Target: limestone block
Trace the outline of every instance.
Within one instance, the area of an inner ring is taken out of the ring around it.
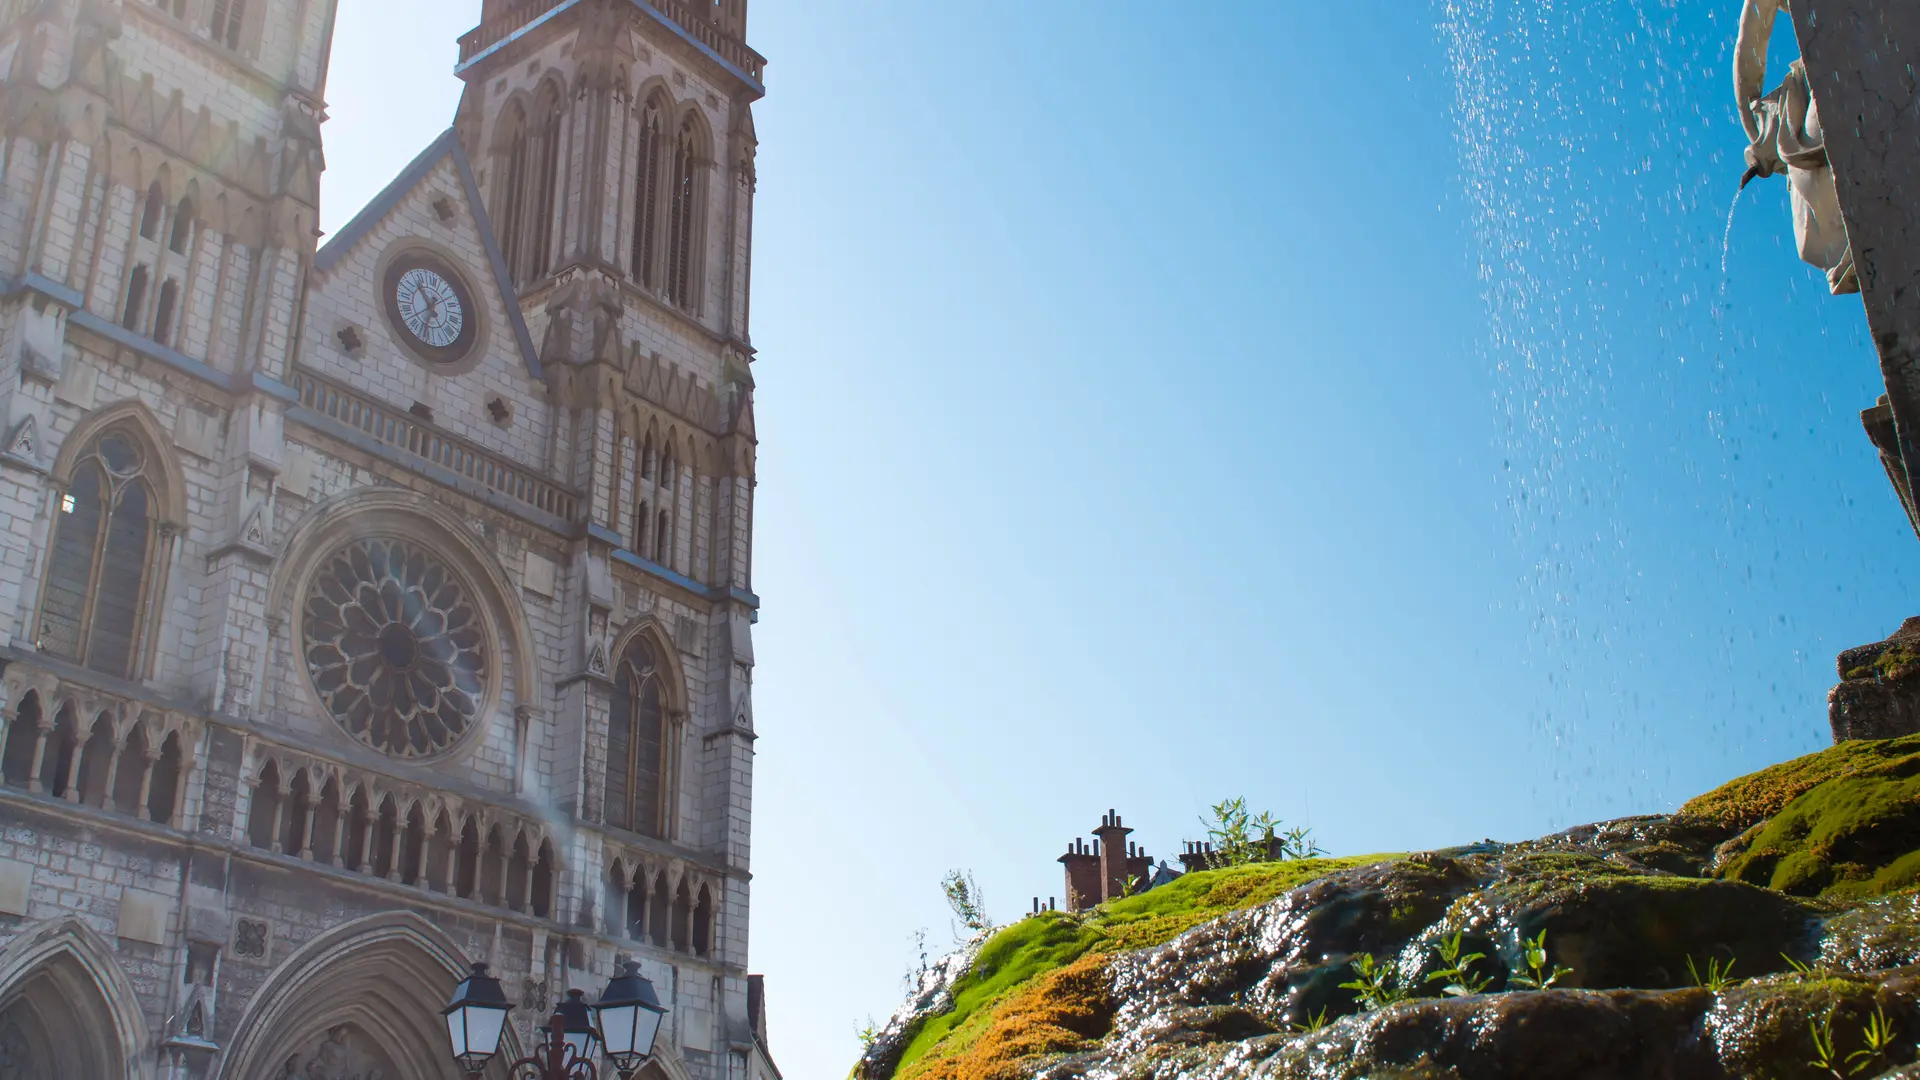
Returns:
[[[312,499],[314,468],[313,459],[305,453],[289,446],[284,469],[279,478],[279,483],[282,490],[295,497],[305,499]]]
[[[116,934],[119,938],[157,945],[164,945],[173,905],[171,898],[161,894],[130,888],[124,891],[120,901]]]
[[[66,364],[55,389],[55,398],[87,411],[93,408],[99,372],[88,362],[77,357]]]
[[[61,378],[64,366],[65,311],[55,303],[28,304],[21,312],[21,370],[25,375],[55,382]]]
[[[218,428],[219,422],[217,417],[193,408],[181,408],[176,416],[173,437],[175,445],[184,452],[206,460],[214,460],[216,456]]]
[[[29,864],[9,859],[0,861],[0,914],[23,916],[28,913],[30,891],[34,868]]]
[[[550,598],[556,594],[557,568],[552,561],[530,550],[524,554],[523,587],[528,591]]]

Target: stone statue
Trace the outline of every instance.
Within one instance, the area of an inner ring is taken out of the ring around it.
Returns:
[[[1735,52],[1735,87],[1741,118],[1750,140],[1745,156],[1749,167],[1741,182],[1742,189],[1751,179],[1787,172],[1797,250],[1803,261],[1825,270],[1833,295],[1860,291],[1818,113],[1803,63],[1795,59],[1778,87],[1763,93],[1769,41],[1777,16],[1788,9],[1788,0],[1745,0]]]

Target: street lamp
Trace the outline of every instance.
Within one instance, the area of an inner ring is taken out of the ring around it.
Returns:
[[[512,1080],[598,1080],[594,1061],[603,1049],[621,1080],[629,1080],[651,1055],[665,1008],[660,1005],[650,982],[641,975],[638,963],[627,962],[622,973],[610,981],[597,1003],[587,1004],[582,990],[570,989],[549,1018],[533,1052],[507,1066]],[[487,974],[487,964],[475,964],[470,975],[458,985],[444,1013],[455,1060],[468,1076],[477,1079],[497,1053],[510,1007],[498,980]]]
[[[606,1054],[622,1077],[630,1077],[651,1054],[659,1028],[667,1010],[658,1001],[651,983],[641,975],[639,964],[628,960],[621,975],[611,980],[596,1006]]]

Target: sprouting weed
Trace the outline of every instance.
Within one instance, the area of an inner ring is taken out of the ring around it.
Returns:
[[[1798,960],[1782,951],[1779,955],[1794,973],[1802,977],[1812,977],[1816,975],[1815,968],[1811,965]]]
[[[1354,990],[1364,1008],[1370,1011],[1388,1007],[1411,997],[1411,990],[1405,986],[1395,961],[1376,962],[1373,955],[1362,953],[1352,961],[1352,969],[1356,976],[1355,980],[1340,984],[1341,988]]]
[[[1879,1064],[1891,1064],[1886,1054],[1896,1036],[1895,1030],[1880,1005],[1876,1004],[1874,1012],[1862,1033],[1864,1047],[1849,1054],[1847,1058],[1850,1073],[1859,1074]]]
[[[1318,1012],[1307,1015],[1303,1021],[1290,1024],[1290,1030],[1296,1034],[1314,1034],[1324,1029],[1328,1023],[1326,1007],[1322,1007]]]
[[[1704,975],[1697,967],[1693,958],[1689,955],[1687,959],[1687,967],[1694,985],[1716,993],[1722,991],[1735,984],[1736,980],[1730,977],[1735,962],[1730,958],[1723,968],[1717,957],[1710,957]]]
[[[1523,939],[1526,946],[1524,958],[1530,973],[1526,975],[1516,974],[1510,975],[1508,981],[1510,987],[1517,986],[1523,989],[1545,990],[1552,987],[1561,979],[1572,974],[1574,969],[1555,963],[1549,971],[1547,964],[1548,956],[1545,945],[1546,931],[1542,931],[1532,939]]]
[[[1841,1069],[1841,1060],[1836,1052],[1831,1029],[1833,1016],[1830,1008],[1818,1026],[1809,1018],[1808,1025],[1815,1051],[1815,1056],[1807,1063],[1814,1067],[1843,1080],[1846,1075]]]
[[[1809,1018],[1808,1025],[1816,1056],[1807,1063],[1838,1080],[1867,1074],[1871,1070],[1876,1072],[1891,1062],[1887,1054],[1897,1034],[1881,1006],[1877,1005],[1862,1032],[1863,1047],[1841,1057],[1832,1032],[1833,1008],[1829,1009],[1818,1025]]]
[[[1491,976],[1475,974],[1468,970],[1473,962],[1484,959],[1484,954],[1476,952],[1462,955],[1461,932],[1456,930],[1451,936],[1440,940],[1434,947],[1445,967],[1427,975],[1427,982],[1443,982],[1443,992],[1450,996],[1465,996],[1484,992],[1492,982]]]

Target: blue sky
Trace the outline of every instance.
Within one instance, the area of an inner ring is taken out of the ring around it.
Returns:
[[[937,880],[949,868],[973,869],[1001,920],[1062,889],[1055,856],[1114,806],[1155,854],[1173,855],[1211,801],[1242,794],[1345,854],[1527,836],[1583,820],[1666,809],[1730,776],[1822,746],[1835,652],[1886,635],[1912,610],[1903,561],[1914,543],[1857,420],[1880,389],[1857,298],[1835,298],[1793,257],[1783,181],[1757,182],[1726,229],[1744,141],[1730,102],[1734,3],[1569,5],[1367,0],[1335,5],[978,0],[963,4],[755,0],[750,39],[770,60],[761,134],[753,325],[762,445],[755,583],[766,604],[757,634],[754,969],[768,974],[774,1052],[790,1078],[844,1076],[860,1021],[895,1007],[916,927],[950,938]],[[470,0],[342,1],[329,106],[325,226],[336,229],[453,116],[453,40],[477,18]]]

